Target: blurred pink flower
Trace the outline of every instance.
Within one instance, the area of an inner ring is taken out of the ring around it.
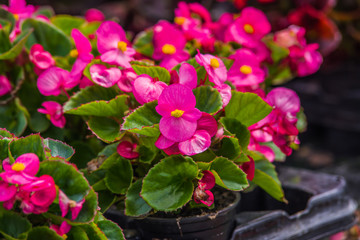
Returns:
[[[117,149],[117,153],[121,156],[127,159],[135,159],[139,157],[139,153],[137,152],[136,151],[137,144],[136,143],[132,143],[128,141],[122,141],[118,144]]]
[[[78,202],[75,201],[68,198],[66,194],[63,191],[59,190],[59,204],[62,215],[60,216],[65,217],[70,209],[71,213],[71,220],[75,220],[79,214],[82,208],[84,201],[85,203],[85,198]]]
[[[45,114],[49,118],[53,125],[57,127],[62,128],[65,126],[66,122],[66,120],[63,114],[63,110],[62,105],[56,102],[52,101],[45,101],[47,102],[43,102],[42,105],[45,108],[40,108],[39,107],[38,112]]]
[[[34,44],[31,48],[30,50],[29,57],[30,60],[35,66],[34,70],[37,75],[39,75],[47,69],[55,65],[55,61],[49,52],[45,51],[42,45],[38,44]]]
[[[290,66],[296,71],[297,75],[301,77],[310,75],[318,71],[323,61],[323,59],[321,55],[317,50],[318,48],[318,44],[314,43],[315,44],[310,44],[303,47],[293,46],[289,48],[290,52],[289,56],[290,60]]]
[[[104,15],[100,10],[93,8],[92,9],[88,9],[85,13],[85,18],[87,22],[92,22],[99,21],[101,22],[105,20],[105,16]]]
[[[186,40],[182,32],[174,27],[172,24],[164,20],[160,20],[153,28],[154,32],[153,40],[154,48],[153,58],[156,60],[161,60],[159,65],[168,69],[172,68],[179,63],[188,59],[190,56],[188,52],[184,51]]]
[[[53,230],[60,236],[64,238],[66,238],[66,234],[71,230],[71,225],[70,225],[65,221],[63,221],[60,226],[59,226],[52,224],[51,224],[49,228]]]
[[[136,78],[137,78],[137,74],[135,72],[132,68],[128,68],[130,69],[125,69],[121,70],[121,77],[117,84],[120,90],[124,92],[132,92],[133,90],[133,83]]]
[[[121,70],[118,68],[114,67],[108,68],[104,65],[100,64],[94,64],[89,68],[91,78],[93,82],[103,87],[107,88],[111,87],[116,84],[120,80],[121,76]]]
[[[99,53],[101,54],[100,59],[104,62],[111,64],[116,64],[122,67],[127,68],[131,68],[130,62],[135,54],[135,50],[129,46],[129,42],[126,38],[126,34],[122,27],[118,24],[112,21],[104,21],[100,26],[96,32],[97,38],[97,45]]]
[[[253,180],[255,173],[255,163],[252,157],[248,156],[248,157],[250,160],[250,161],[242,163],[240,166],[240,167],[246,174],[247,179],[251,181]]]
[[[215,185],[215,178],[212,172],[207,170],[204,170],[203,172],[202,170],[203,176],[200,180],[199,179],[198,186],[195,190],[193,196],[194,201],[197,203],[202,203],[208,206],[211,206],[214,202],[214,198],[213,193],[209,190],[213,188]]]
[[[63,91],[64,92],[68,89],[70,89],[74,87],[78,84],[78,81],[74,81],[73,78],[70,77],[70,73],[67,71],[58,67],[51,67],[42,73],[38,78],[37,82],[37,86],[39,90],[42,95],[48,96],[52,95],[57,96]]]
[[[193,89],[197,87],[197,73],[194,67],[191,65],[187,63],[183,63],[180,68],[179,71],[178,77],[179,77],[178,83],[188,87],[191,89]]]

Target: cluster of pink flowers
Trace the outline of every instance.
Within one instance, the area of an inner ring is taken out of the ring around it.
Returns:
[[[52,204],[56,197],[56,187],[53,178],[48,175],[43,175],[39,177],[35,177],[40,167],[39,158],[33,153],[27,153],[18,157],[13,164],[11,164],[9,158],[3,160],[3,166],[4,172],[0,173],[1,180],[0,183],[0,201],[3,202],[3,207],[8,210],[12,209],[16,201],[20,201],[20,207],[25,214],[35,213],[36,214],[47,212],[49,206]]]
[[[198,185],[193,194],[193,198],[196,203],[201,203],[206,205],[207,206],[211,206],[214,202],[214,196],[212,192],[210,191],[215,185],[215,178],[212,172],[207,170],[203,170],[205,171],[202,171],[203,177],[198,181]]]

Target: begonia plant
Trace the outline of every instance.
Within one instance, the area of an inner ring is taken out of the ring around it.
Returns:
[[[213,208],[215,198],[211,190],[216,186],[231,191],[242,191],[257,184],[278,201],[286,201],[273,162],[282,161],[297,148],[299,131],[305,130],[305,119],[298,96],[293,90],[275,86],[296,76],[304,76],[316,72],[323,60],[317,50],[318,44],[307,44],[303,28],[294,25],[273,34],[265,14],[254,7],[244,8],[240,15],[225,13],[215,22],[206,8],[197,3],[180,2],[175,12],[174,23],[163,20],[131,38],[117,22],[105,20],[101,12],[92,9],[82,17],[55,15],[46,8],[31,7],[22,0],[11,0],[9,6],[1,9],[0,41],[4,47],[0,53],[0,88],[1,101],[0,114],[12,113],[0,121],[0,125],[16,135],[8,133],[0,139],[3,167],[0,196],[4,209],[10,209],[15,200],[21,204],[16,207],[26,214],[40,214],[54,220],[50,223],[51,229],[60,235],[88,234],[95,229],[108,237],[104,228],[113,226],[96,211],[98,205],[102,213],[112,205],[122,206],[127,216],[147,216],[159,211],[172,211],[195,208]],[[74,221],[81,216],[88,197],[93,201],[92,216],[82,221],[91,224],[75,226]],[[84,182],[81,194],[61,187],[67,185],[64,181],[72,181],[76,189]],[[65,168],[82,180],[74,182],[65,173],[59,174]],[[34,134],[24,138],[14,137],[30,132],[40,132],[46,139]],[[67,142],[76,149],[73,158],[72,148],[50,138],[56,138]],[[12,146],[17,142],[20,150],[15,151]],[[30,138],[36,138],[39,145],[35,146]],[[26,14],[20,15],[18,5]]]

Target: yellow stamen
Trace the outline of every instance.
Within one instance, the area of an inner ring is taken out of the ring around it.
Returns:
[[[164,54],[168,54],[170,55],[175,53],[176,51],[176,49],[174,45],[170,44],[165,44],[164,46],[163,44],[162,51]]]
[[[25,165],[21,163],[14,163],[12,166],[12,170],[15,171],[23,171],[25,169]]]
[[[251,67],[247,65],[244,65],[240,67],[240,72],[247,75],[247,74],[251,74],[252,72],[252,68]]]
[[[254,29],[252,25],[248,24],[245,24],[243,28],[245,29],[243,30],[247,33],[252,34],[254,33]]]
[[[69,238],[68,237],[66,234],[64,234],[61,236],[65,239]]]
[[[77,58],[78,56],[78,51],[75,49],[74,49],[70,51],[70,56],[73,58]]]
[[[176,17],[175,16],[174,21],[177,25],[183,25],[186,19],[187,18],[181,17]]]
[[[210,66],[214,68],[218,68],[220,66],[219,61],[215,58],[211,58],[210,62]]]
[[[123,52],[125,52],[127,49],[127,43],[123,41],[119,41],[118,44],[118,49],[119,49]]]
[[[75,201],[71,200],[69,200],[69,207],[72,208],[76,207],[76,203],[77,204]]]
[[[15,20],[18,21],[19,19],[19,15],[17,14],[13,14]]]
[[[184,112],[183,110],[179,110],[177,109],[171,112],[171,116],[178,118],[182,116]]]

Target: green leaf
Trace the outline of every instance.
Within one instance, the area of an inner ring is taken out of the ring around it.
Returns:
[[[222,99],[220,94],[217,90],[210,86],[201,86],[199,87],[194,89],[193,92],[196,98],[196,108],[197,108],[201,111],[206,113],[213,114],[219,111],[222,107],[223,103],[222,104]]]
[[[51,152],[50,152],[52,157],[61,157],[67,160],[68,160],[74,155],[75,151],[72,147],[60,141],[49,138],[45,139],[44,140],[44,144],[49,148]]]
[[[15,213],[10,211],[2,210],[0,214],[0,233],[7,239],[26,239],[26,234],[30,231],[31,227],[31,223],[25,218],[20,216]]]
[[[10,152],[13,158],[15,159],[19,157],[21,155],[27,153],[33,153],[37,155],[38,156],[40,161],[42,161],[46,160],[44,148],[43,141],[39,134],[34,134],[26,137],[15,139],[10,143]]]
[[[71,48],[71,44],[70,40],[63,32],[52,25],[44,21],[30,18],[25,20],[22,24],[22,31],[33,28],[34,30],[26,42],[26,46],[29,50],[33,44],[38,43],[42,45],[46,51],[50,52],[53,56],[65,56],[69,54]]]
[[[11,27],[9,33],[12,32],[15,26],[16,21],[12,13],[9,12],[2,8],[0,8],[0,19],[10,23]]]
[[[133,42],[133,48],[138,52],[146,56],[151,57],[153,54],[154,48],[152,43],[153,35],[153,31],[151,30],[145,30],[147,31],[143,31],[137,34]]]
[[[117,152],[117,149],[118,143],[112,143],[114,144],[106,145],[98,154],[98,156],[104,156],[108,157]]]
[[[14,44],[9,50],[0,54],[0,60],[7,60],[16,58],[21,52],[27,40],[32,32],[31,28],[23,32],[15,39]]]
[[[11,49],[12,45],[9,38],[9,34],[7,30],[8,29],[3,28],[1,29],[0,30],[0,54],[6,53],[7,52]],[[0,24],[5,24],[1,22],[0,22]]]
[[[141,134],[143,134],[149,136],[154,136],[154,137],[159,135],[158,129],[156,128],[151,130],[151,128],[154,128],[154,125],[159,123],[161,118],[161,116],[156,112],[155,108],[157,105],[157,101],[151,101],[153,102],[146,103],[128,115],[124,120],[124,122],[121,128],[123,130],[128,130],[131,132],[135,132]]]
[[[50,122],[49,119],[46,118],[46,115],[38,112],[31,112],[30,115],[30,120],[29,125],[30,129],[34,132],[43,132],[47,130],[50,126]]]
[[[237,120],[233,118],[224,117],[219,120],[222,124],[226,130],[235,135],[236,139],[237,138],[242,149],[242,150],[246,150],[249,144],[250,138],[250,132],[247,127]]]
[[[86,122],[90,130],[100,139],[105,142],[106,142],[110,143],[120,139],[122,134],[120,131],[120,123],[115,120],[111,118],[101,117],[90,117],[90,119]]]
[[[237,139],[234,137],[229,137],[227,136],[223,138],[221,142],[221,147],[219,150],[215,151],[214,151],[217,156],[221,156],[225,157],[229,159],[236,160],[234,159],[238,158],[242,151],[241,150],[238,139]]]
[[[72,226],[70,231],[66,234],[68,238],[66,239],[69,240],[89,240],[89,239],[86,233],[81,227],[77,226]]]
[[[125,159],[118,155],[118,157],[113,159],[111,166],[107,171],[105,177],[105,182],[109,190],[117,194],[125,194],[131,183],[132,182],[133,172],[131,164],[129,160]]]
[[[0,159],[4,160],[4,159],[9,157],[8,152],[9,144],[11,141],[11,139],[9,139],[3,138],[5,139],[0,139]]]
[[[141,195],[149,205],[156,210],[169,211],[178,209],[190,201],[194,190],[194,186],[192,180],[196,178],[198,169],[196,163],[191,158],[178,155],[162,159],[162,161],[151,168],[147,175],[143,181],[143,187],[141,193]]]
[[[140,138],[139,139],[139,145],[137,149],[138,152],[140,156],[139,155],[139,159],[142,163],[143,162],[151,163],[155,158],[159,150],[155,145],[155,143],[157,139],[156,137],[151,138],[149,137],[142,137]]]
[[[165,68],[158,66],[146,66],[133,64],[132,67],[136,73],[137,75],[146,74],[152,77],[152,78],[156,78],[160,81],[164,82],[168,84],[170,83],[170,75],[169,71]]]
[[[232,97],[229,103],[225,108],[226,117],[233,118],[237,119],[239,121],[247,127],[252,125],[256,123],[264,118],[272,111],[272,107],[269,105],[257,95],[253,93],[244,93],[240,92],[232,91]]]
[[[298,130],[299,130],[300,133],[305,132],[307,128],[307,118],[304,112],[304,110],[302,107],[299,112],[297,114],[297,118],[298,120],[296,125]]]
[[[97,191],[99,204],[100,210],[103,213],[107,211],[116,201],[117,200],[116,195],[115,195],[111,192],[108,190],[100,190],[102,191]]]
[[[81,90],[71,97],[69,101],[65,103],[64,108],[64,113],[70,113],[74,114],[83,115],[104,116],[102,115],[98,115],[100,111],[95,107],[103,107],[111,102],[114,98],[118,96],[119,91],[116,87],[109,88],[105,88],[100,86],[94,85]],[[116,107],[115,102],[113,102],[111,106]],[[125,101],[124,100],[125,95],[119,99]],[[104,110],[109,110],[106,106]],[[110,114],[106,116],[111,116]],[[89,113],[93,112],[93,114]],[[105,114],[107,113],[102,113]]]
[[[38,7],[35,13],[34,12],[34,16],[37,16],[42,15],[47,17],[50,18],[54,15],[55,15],[54,9],[50,6],[36,6]]]
[[[72,200],[78,202],[82,200],[86,196],[87,196],[90,190],[90,187],[87,181],[84,177],[82,173],[81,173],[72,166],[65,162],[59,161],[45,161],[40,163],[40,169],[37,175],[40,176],[44,175],[48,175],[52,176],[55,182],[64,193]]]
[[[280,148],[273,143],[275,142],[264,142],[266,143],[261,143],[261,145],[264,145],[270,147],[273,151],[275,155],[275,159],[273,160],[283,162],[286,160],[286,155],[282,152]],[[263,160],[266,157],[262,157]]]
[[[15,136],[7,130],[5,129],[0,128],[0,138],[6,137],[7,138],[12,138]]]
[[[15,102],[11,102],[10,104],[0,106],[0,128],[5,128],[12,133],[13,133],[17,136],[21,135],[24,131],[27,125],[27,120],[26,115],[19,107]]]
[[[287,48],[282,47],[277,44],[273,41],[271,40],[266,42],[267,47],[271,50],[271,57],[274,62],[274,63],[278,63],[281,60],[285,58],[289,55],[289,49]]]
[[[106,236],[94,222],[92,222],[92,223],[84,225],[80,225],[82,229],[86,232],[87,235],[89,240],[107,240],[107,238]]]
[[[36,227],[32,229],[29,233],[27,240],[64,240],[64,238],[63,238],[56,233],[55,231],[50,229],[49,227],[42,226],[40,227]]]
[[[126,194],[125,207],[125,214],[129,216],[140,216],[145,215],[151,211],[151,209],[152,209],[140,195],[140,194],[142,187],[142,179],[140,179],[133,183]]]
[[[85,19],[68,15],[56,15],[50,19],[51,23],[52,23],[58,28],[63,31],[66,35],[70,36],[72,29],[76,28],[77,30],[85,21]]]
[[[119,118],[124,117],[125,113],[129,108],[127,103],[128,97],[127,95],[120,95],[109,101],[102,100],[94,101],[88,103],[82,104],[75,103],[76,99],[76,96],[72,97],[67,104],[64,106],[71,109],[64,111],[68,114],[83,115],[91,116],[108,117],[115,117]],[[78,105],[78,107],[73,107],[74,105]]]
[[[99,221],[96,223],[99,229],[106,235],[107,239],[112,240],[125,240],[124,236],[120,227],[115,223],[109,220],[105,220],[107,219]]]
[[[210,170],[213,172],[216,180],[216,184],[227,189],[235,191],[240,191],[244,189],[249,185],[247,180],[246,175],[239,167],[230,160],[226,158],[222,157],[217,157],[211,164]]]
[[[270,195],[274,198],[279,201],[287,202],[284,195],[281,185],[276,173],[275,168],[268,160],[261,160],[259,161],[255,161],[255,173],[254,177],[252,181],[254,183],[260,187]]]

